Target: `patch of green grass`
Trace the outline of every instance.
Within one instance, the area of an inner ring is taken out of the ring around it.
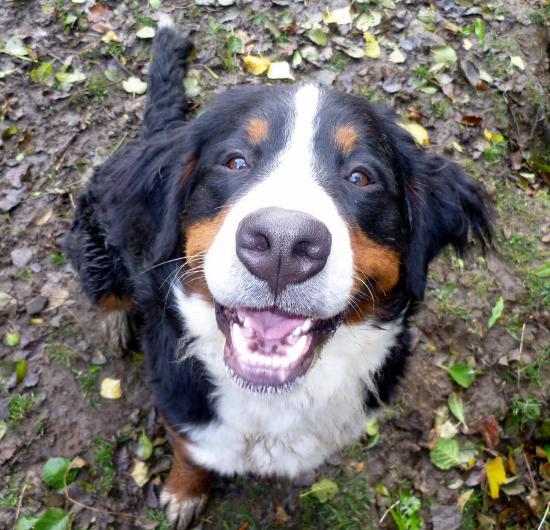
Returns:
[[[430,76],[430,70],[429,66],[425,65],[419,65],[414,71],[414,76],[420,81],[426,81]]]
[[[445,101],[441,101],[435,105],[432,106],[432,111],[434,115],[437,119],[443,119],[446,115],[448,109],[447,105]]]
[[[479,490],[474,490],[468,501],[465,505],[459,530],[477,530],[479,527],[477,519],[477,514],[483,511],[483,493]]]
[[[534,237],[528,237],[519,233],[513,233],[508,240],[504,240],[500,242],[503,253],[513,262],[518,265],[530,263],[536,258],[537,252],[537,245]]]
[[[97,102],[101,102],[107,98],[109,94],[108,86],[109,82],[104,76],[100,75],[90,75],[85,83],[86,94],[92,99]]]
[[[378,103],[382,102],[382,98],[379,94],[375,86],[371,85],[363,85],[360,89],[360,94],[365,97],[373,103]]]
[[[7,486],[7,491],[0,495],[0,508],[16,508],[18,504],[18,498],[19,500],[21,486],[16,483],[13,476],[5,475],[4,481]]]
[[[36,404],[36,400],[32,394],[30,395],[16,395],[11,398],[8,405],[9,415],[8,420],[13,424],[18,423],[23,420]]]
[[[302,497],[300,508],[295,516],[297,520],[297,526],[301,529],[309,529],[328,528],[336,530],[364,530],[369,527],[366,523],[370,520],[369,509],[371,502],[370,491],[365,476],[358,475],[353,477],[338,480],[339,492],[334,498],[327,502],[321,503],[314,497],[310,495]]]
[[[80,388],[83,394],[88,397],[97,389],[98,385],[98,380],[99,372],[103,369],[99,366],[89,366],[88,368],[81,371],[76,372],[76,378],[80,386]],[[97,405],[98,399],[97,395],[92,396],[92,405]]]
[[[46,354],[55,360],[60,364],[66,368],[70,370],[72,369],[72,361],[78,356],[78,352],[64,345],[59,342],[50,342],[46,347]]]
[[[543,375],[542,373],[546,368],[550,366],[550,346],[545,350],[544,350],[536,360],[530,363],[525,364],[519,368],[519,374],[520,378],[525,378],[529,383],[537,386],[541,386],[547,382],[543,380]]]
[[[22,267],[24,268],[19,269],[13,277],[15,281],[16,280],[24,281],[30,285],[32,285],[33,281],[33,277],[32,273],[30,269],[26,267]]]
[[[134,17],[136,21],[139,26],[148,26],[155,27],[157,22],[153,19],[149,17],[142,15],[139,11],[135,10],[134,13]]]
[[[483,151],[483,155],[485,163],[490,166],[498,164],[504,162],[505,158],[507,154],[507,142],[496,142],[493,143]]]
[[[55,252],[50,255],[50,258],[53,265],[60,267],[64,266],[66,262],[65,258],[62,254]]]
[[[514,416],[518,417],[521,423],[537,421],[541,417],[542,407],[541,401],[533,397],[529,396],[524,397],[520,396],[517,396],[512,399],[512,412]]]
[[[339,71],[343,70],[351,60],[348,56],[341,52],[335,51],[330,59],[329,64],[335,69]]]
[[[147,519],[158,522],[158,524],[154,530],[170,530],[171,527],[166,517],[164,510],[149,509],[147,512]]]
[[[113,56],[114,57],[118,57],[123,55],[125,51],[125,46],[121,43],[113,42],[108,45],[106,50],[108,54]]]
[[[94,457],[96,462],[99,466],[106,474],[111,475],[115,474],[115,468],[113,460],[114,454],[114,445],[110,442],[100,437],[94,437],[91,442],[95,447]]]
[[[532,11],[528,14],[530,19],[533,23],[542,27],[546,27],[547,24],[550,23],[550,6],[546,6],[546,7],[538,11]]]
[[[421,500],[416,496],[405,490],[401,490],[392,496],[392,502],[389,513],[395,524],[398,530],[420,530],[423,526],[423,521],[420,514],[421,508]]]
[[[451,314],[457,319],[467,320],[471,317],[469,311],[464,307],[455,301],[455,295],[458,290],[458,284],[451,282],[449,282],[436,289],[431,290],[438,302],[439,311],[446,313]]]

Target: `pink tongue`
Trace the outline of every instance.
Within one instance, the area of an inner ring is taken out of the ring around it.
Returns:
[[[280,312],[269,310],[261,311],[249,309],[238,309],[239,317],[243,323],[245,318],[249,319],[250,325],[257,335],[266,340],[281,340],[298,326],[302,325],[307,318],[302,317],[290,316]]]

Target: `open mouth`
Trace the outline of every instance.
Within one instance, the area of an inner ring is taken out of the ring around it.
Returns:
[[[292,315],[274,309],[228,308],[217,304],[216,314],[219,327],[226,337],[224,360],[233,376],[249,387],[257,389],[285,388],[307,372],[311,365],[315,355],[315,348],[330,335],[334,333],[340,321],[338,317],[322,320],[304,316]]]

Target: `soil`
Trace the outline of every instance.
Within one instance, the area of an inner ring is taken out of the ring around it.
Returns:
[[[297,81],[315,81],[389,105],[406,119],[419,121],[429,134],[431,152],[445,153],[488,188],[498,213],[497,249],[485,257],[476,249],[462,260],[446,251],[433,265],[425,301],[415,320],[415,355],[397,398],[379,418],[379,429],[314,473],[294,483],[246,477],[217,479],[200,529],[241,528],[430,528],[445,530],[464,528],[549,528],[550,473],[550,423],[550,286],[541,266],[550,261],[550,132],[549,7],[547,1],[495,1],[491,4],[470,0],[424,2],[383,0],[355,3],[357,12],[382,14],[381,21],[368,29],[382,44],[382,58],[350,58],[351,44],[363,47],[362,32],[349,25],[323,24],[322,12],[348,4],[344,2],[240,1],[207,0],[178,2],[165,0],[162,5],[192,37],[195,47],[188,83],[195,113],[211,95],[235,84],[269,82],[242,70],[242,51],[288,62],[301,49],[302,62],[292,70]],[[107,346],[101,319],[82,294],[74,274],[62,253],[63,237],[71,222],[76,197],[97,166],[138,133],[146,95],[125,93],[120,82],[133,74],[145,81],[151,41],[135,36],[140,27],[156,24],[155,2],[13,0],[0,5],[0,154],[1,265],[0,281],[0,445],[0,528],[12,528],[18,518],[56,507],[70,511],[74,528],[168,528],[158,504],[158,491],[172,458],[146,384],[143,357],[138,351],[118,359]],[[449,470],[436,469],[429,454],[449,417],[455,439],[474,452],[471,461]],[[50,457],[81,458],[85,464],[66,492],[48,487],[42,479],[42,467]],[[501,455],[510,482],[495,500],[489,495],[484,464]],[[143,434],[154,444],[145,485],[138,487],[131,470],[141,456]],[[466,389],[456,384],[444,368],[463,361],[476,369],[475,381]],[[55,72],[84,72],[83,81],[63,82],[63,76],[32,80],[32,70],[49,61]],[[451,45],[459,60],[440,73],[428,71],[434,65],[433,48]],[[325,477],[338,485],[337,495],[323,503],[312,493],[311,484]],[[122,380],[122,398],[104,400],[98,391],[105,376]],[[467,427],[458,425],[446,406],[452,392],[464,399]],[[317,23],[329,37],[325,45],[313,42],[307,31]],[[28,52],[13,55],[7,41],[19,35]],[[492,328],[487,323],[500,296],[505,306]],[[391,63],[392,44],[399,44],[405,62]],[[244,48],[228,53],[228,43],[237,36]],[[487,75],[474,88],[469,79],[483,69]],[[470,494],[465,509],[459,504]]]

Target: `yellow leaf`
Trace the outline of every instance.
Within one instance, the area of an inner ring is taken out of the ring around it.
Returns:
[[[101,381],[100,395],[107,399],[118,399],[122,396],[121,384],[119,379],[114,379],[107,377]]]
[[[502,134],[498,133],[494,133],[490,131],[487,129],[485,129],[483,135],[484,133],[484,136],[489,142],[494,143],[499,143],[504,142],[504,138]]]
[[[500,485],[505,484],[507,479],[504,466],[503,461],[501,457],[496,457],[496,458],[486,463],[484,467],[486,472],[490,493],[490,494],[493,499],[497,499],[499,496],[499,489]]]
[[[242,57],[243,62],[245,71],[254,75],[260,75],[266,72],[270,66],[271,62],[268,58],[251,56],[252,55],[247,55]]]
[[[148,473],[149,470],[147,465],[143,461],[135,460],[132,470],[130,474],[134,481],[140,487],[144,486],[149,480]]]
[[[329,24],[333,23],[342,25],[345,24],[352,24],[351,7],[352,6],[348,6],[332,11],[327,8],[323,16],[323,21],[325,24]]]
[[[401,122],[397,124],[407,131],[414,139],[417,144],[422,145],[429,145],[430,142],[428,132],[420,125],[416,123],[412,122]]]
[[[365,42],[365,54],[367,57],[376,59],[380,57],[380,47],[378,42],[376,38],[372,33],[368,32],[364,32],[363,35]]]
[[[457,152],[462,153],[463,153],[463,149],[461,145],[457,142],[453,142],[452,145],[452,146]]]
[[[116,42],[120,42],[120,40],[116,34],[113,30],[109,30],[101,37],[101,41],[105,43]]]
[[[519,56],[512,56],[510,57],[511,65],[512,65],[521,70],[525,70],[525,65],[523,59]]]
[[[461,513],[465,512],[464,511],[465,506],[470,498],[474,491],[473,489],[467,489],[461,494],[457,500],[457,504],[459,508]]]

